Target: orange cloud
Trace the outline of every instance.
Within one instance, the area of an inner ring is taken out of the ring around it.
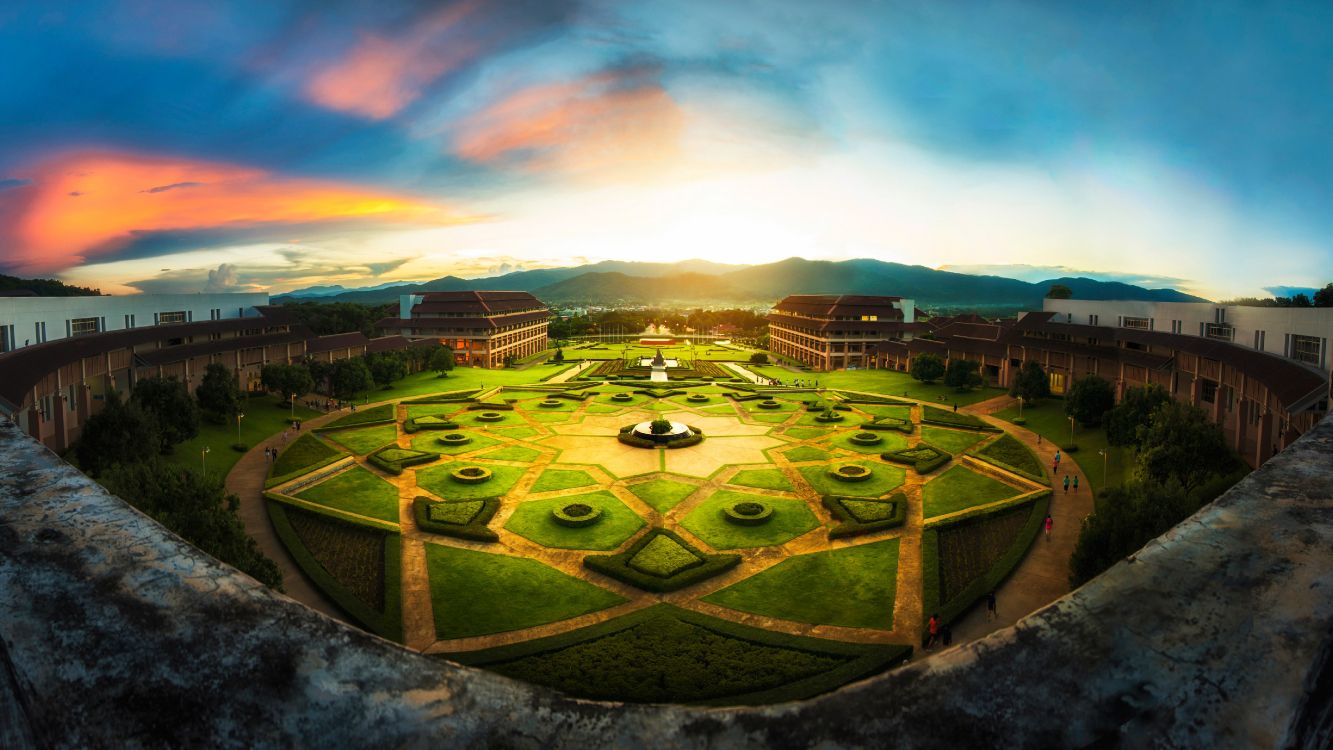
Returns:
[[[481,52],[481,45],[474,36],[462,32],[476,5],[468,2],[450,6],[417,23],[406,33],[394,37],[366,33],[347,55],[315,73],[305,87],[305,95],[313,102],[325,107],[374,119],[384,119],[392,116],[417,99],[428,85],[445,74],[460,67]]]
[[[224,163],[185,160],[119,152],[70,152],[41,161],[22,175],[32,181],[23,187],[0,193],[0,219],[7,228],[5,264],[31,272],[48,272],[63,269],[96,257],[113,254],[145,232],[240,228],[269,224],[293,224],[352,219],[433,224],[466,222],[468,217],[419,200],[330,181],[279,177],[263,170]]]
[[[572,82],[531,87],[511,95],[470,116],[455,128],[454,151],[467,160],[482,162],[512,161],[534,169],[554,168],[574,172],[606,171],[639,171],[668,164],[676,157],[685,120],[682,110],[661,86],[650,81],[627,84],[611,74],[600,74]]]

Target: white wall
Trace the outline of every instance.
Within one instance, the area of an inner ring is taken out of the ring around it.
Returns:
[[[156,314],[185,311],[190,322],[208,321],[214,318],[229,319],[257,315],[253,307],[268,304],[268,293],[224,293],[215,294],[136,295],[83,297],[0,297],[0,331],[8,331],[12,325],[12,349],[38,343],[37,323],[45,323],[46,341],[67,337],[67,322],[82,318],[98,318],[101,331],[115,331],[127,328],[126,315],[134,315],[133,328],[154,326]]]

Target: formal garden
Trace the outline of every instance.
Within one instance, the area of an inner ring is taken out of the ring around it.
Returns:
[[[774,702],[811,696],[902,663],[919,647],[931,612],[956,619],[1021,561],[1046,514],[1049,492],[1045,468],[1021,442],[987,420],[911,399],[860,375],[855,388],[758,387],[717,364],[727,358],[701,345],[680,361],[670,383],[647,383],[618,347],[567,351],[567,358],[613,363],[609,373],[596,363],[566,383],[468,382],[464,388],[409,397],[348,413],[292,440],[270,468],[265,493],[273,526],[297,563],[325,594],[365,628],[418,650],[594,699],[729,704]]]

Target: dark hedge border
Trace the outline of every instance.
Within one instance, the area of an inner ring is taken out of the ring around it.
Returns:
[[[592,642],[639,625],[650,619],[666,615],[726,637],[753,644],[831,656],[851,656],[851,660],[834,669],[774,688],[698,701],[683,701],[687,704],[720,706],[760,705],[807,699],[831,691],[851,682],[869,677],[905,663],[912,654],[913,647],[893,644],[863,644],[774,632],[713,617],[662,603],[587,627],[560,634],[482,650],[442,654],[438,657],[466,665],[486,668],[532,656],[537,656]],[[636,702],[627,697],[626,702]]]
[[[429,463],[439,459],[442,454],[426,451],[416,451],[422,455],[410,456],[398,461],[391,461],[384,458],[380,455],[384,451],[392,449],[401,449],[397,444],[389,444],[378,449],[367,456],[367,461],[385,472],[399,476],[406,467]]]
[[[590,526],[601,520],[603,513],[601,508],[583,503],[572,503],[557,507],[552,510],[552,518],[559,525],[571,528],[580,528]],[[570,508],[577,506],[588,509],[588,512],[582,515],[573,515],[568,512]]]
[[[317,431],[325,431],[353,426],[364,426],[395,421],[395,404],[382,404],[377,406],[350,413],[320,427]]]
[[[337,462],[353,454],[334,447],[316,437],[313,431],[302,435],[290,444],[270,467],[270,472],[276,467],[286,453],[303,441],[313,440],[334,453],[307,465],[298,468],[281,475],[270,476],[265,480],[264,489],[269,489],[318,470]]]
[[[1002,430],[971,415],[947,411],[939,408],[927,405],[922,408],[922,422],[936,425],[977,431],[994,432],[1002,432]]]
[[[969,456],[1040,484],[1044,484],[1048,480],[1043,464],[1027,447],[1011,435],[1006,434],[997,440],[980,447],[974,447],[965,453]],[[988,450],[1005,439],[1011,440],[1026,452],[1038,469],[1039,473],[1035,473],[1018,467],[993,456]]]
[[[911,406],[915,405],[915,402],[894,397],[888,396],[879,396],[861,393],[854,393],[849,391],[839,390],[834,390],[830,392],[836,395],[843,399],[843,403],[858,404],[896,405]]]
[[[446,420],[439,423],[432,423],[420,424],[417,420],[425,417],[415,417],[404,420],[403,427],[405,433],[412,434],[424,430],[450,430],[459,429],[459,424],[451,420]],[[426,415],[430,417],[440,418],[444,415]]]
[[[914,431],[914,426],[912,422],[892,417],[880,417],[864,423],[859,428],[865,430],[894,430],[911,435]]]
[[[584,567],[620,581],[654,593],[663,593],[677,590],[717,575],[738,565],[742,557],[737,554],[708,554],[699,550],[674,532],[663,528],[655,528],[642,536],[623,552],[611,555],[588,555],[583,558]],[[668,578],[662,578],[641,572],[629,566],[629,560],[658,535],[665,535],[692,552],[703,560],[701,564],[688,568]]]
[[[870,498],[834,495],[821,496],[821,501],[839,523],[827,533],[829,539],[852,537],[898,527],[906,523],[907,499],[905,493],[900,491],[881,501],[894,503],[893,515],[889,518],[870,522],[861,522],[840,503],[844,499],[862,501],[869,500],[875,502],[876,498]]]
[[[482,391],[478,389],[466,389],[460,390],[445,392],[402,401],[403,404],[456,403],[473,399]]]
[[[302,543],[286,516],[288,505],[269,499],[266,503],[267,512],[277,534],[297,564],[337,606],[367,629],[381,637],[401,643],[403,639],[401,569],[401,534],[353,523],[334,516],[300,508],[294,510],[320,516],[332,523],[341,523],[384,533],[384,612],[378,612],[356,597],[320,565]]]
[[[460,500],[451,500],[440,501],[424,496],[417,496],[413,502],[413,516],[418,528],[424,531],[467,540],[483,542],[498,542],[499,538],[498,534],[490,529],[487,524],[499,510],[501,501],[498,496]],[[429,505],[436,504],[474,502],[479,499],[483,502],[483,506],[466,525],[452,524],[432,520],[429,516]]]
[[[913,467],[918,474],[927,474],[950,462],[953,458],[952,454],[926,442],[918,442],[918,446],[882,453],[881,458],[886,461],[906,465]],[[905,455],[906,454],[920,449],[923,447],[935,451],[937,456],[927,459],[915,459]]]
[[[943,622],[952,622],[965,613],[981,598],[994,589],[1008,577],[1026,555],[1039,532],[1049,508],[1051,490],[1033,492],[1020,502],[1004,504],[926,527],[922,533],[923,577],[923,611],[928,614],[938,612]],[[948,602],[940,603],[938,530],[962,523],[984,522],[987,517],[996,513],[1008,511],[1027,503],[1032,503],[1029,518],[1006,552],[996,561],[986,573],[976,579]]]

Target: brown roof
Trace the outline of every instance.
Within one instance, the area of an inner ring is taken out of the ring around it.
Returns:
[[[376,322],[375,326],[384,329],[401,329],[405,328],[454,330],[463,329],[496,329],[503,325],[519,325],[550,318],[549,310],[543,310],[493,318],[483,317],[446,317],[432,318],[428,317],[407,319],[397,318],[385,318]]]
[[[918,324],[898,321],[823,320],[787,315],[777,312],[768,314],[767,319],[770,323],[801,329],[823,332],[831,330],[850,332],[863,332],[872,334],[920,330]]]
[[[367,353],[376,353],[393,350],[402,350],[408,348],[411,342],[405,337],[397,335],[386,336],[369,339],[366,345],[366,349]]]
[[[368,344],[369,339],[360,332],[355,332],[336,334],[307,339],[306,344],[306,350],[307,354],[321,353],[341,349],[364,347]]]
[[[303,341],[308,335],[298,331],[272,333],[255,336],[237,337],[156,349],[135,354],[136,364],[152,366],[164,365],[206,355],[272,345]]]
[[[799,294],[787,296],[775,305],[775,310],[798,313],[804,315],[819,317],[874,315],[892,317],[901,320],[903,312],[892,304],[903,298],[886,296],[858,295]]]
[[[482,316],[499,315],[515,312],[544,309],[545,305],[530,293],[518,291],[457,291],[453,292],[426,292],[421,302],[413,306],[412,311],[414,316],[419,313],[471,313]]]

